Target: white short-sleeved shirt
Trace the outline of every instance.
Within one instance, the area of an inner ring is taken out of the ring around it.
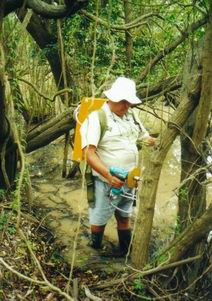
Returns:
[[[91,113],[82,125],[80,130],[81,134],[82,142],[82,149],[89,145],[93,145],[97,147],[97,153],[99,157],[104,164],[108,169],[113,166],[123,168],[129,171],[138,165],[138,152],[136,142],[140,136],[147,136],[149,135],[144,127],[140,122],[140,126],[135,121],[131,109],[122,117],[118,116],[111,111],[107,103],[105,103],[102,108],[103,108],[106,114],[107,122],[107,127],[104,135],[100,142],[100,135],[101,130],[98,113],[95,111]],[[93,175],[98,176],[101,180],[105,181],[107,180],[93,170]]]

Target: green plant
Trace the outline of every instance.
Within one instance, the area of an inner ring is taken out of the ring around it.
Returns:
[[[145,287],[143,283],[142,284],[143,277],[144,276],[140,275],[133,281],[134,288],[136,291],[140,293],[144,291]]]
[[[0,219],[0,230],[1,232],[4,228],[5,224],[7,224],[8,216],[8,215],[3,212],[2,214],[1,212]]]
[[[159,256],[158,259],[157,259],[159,264],[163,263],[168,259],[167,254],[163,254]]]
[[[16,229],[15,225],[11,222],[10,221],[10,215],[8,213],[2,212],[0,216],[0,231],[5,231],[9,233],[11,235],[15,234],[16,233]]]
[[[184,186],[180,188],[179,193],[179,199],[184,202],[186,202],[188,199],[188,187]]]
[[[5,197],[5,190],[1,189],[0,190],[0,200],[3,200]]]
[[[51,257],[51,261],[56,264],[58,264],[62,262],[63,261],[63,257],[59,254],[57,250],[56,250],[52,253]]]

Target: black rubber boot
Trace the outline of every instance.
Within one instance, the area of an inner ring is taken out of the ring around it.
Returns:
[[[101,249],[102,245],[103,236],[103,232],[92,232],[91,235],[91,241],[90,246],[95,249]]]
[[[120,252],[124,255],[126,255],[128,252],[129,247],[131,240],[131,229],[126,229],[122,230],[118,229],[118,234],[119,242]]]

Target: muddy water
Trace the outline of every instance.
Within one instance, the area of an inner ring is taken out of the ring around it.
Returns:
[[[57,142],[50,145],[40,150],[29,156],[28,160],[31,167],[31,175],[33,187],[34,201],[36,207],[41,208],[44,215],[42,222],[48,225],[54,234],[57,241],[64,246],[62,254],[71,265],[73,261],[76,266],[85,266],[89,264],[95,265],[98,261],[98,253],[87,246],[89,241],[89,230],[88,217],[87,213],[88,209],[85,190],[82,186],[82,181],[80,175],[73,180],[61,179],[61,170],[63,154],[63,145]],[[175,191],[179,183],[180,170],[179,165],[180,158],[179,147],[179,142],[176,141],[169,153],[163,167],[159,185],[156,203],[154,221],[154,227],[160,230],[160,239],[164,240],[168,238],[173,232],[175,224],[177,208],[177,199]],[[117,237],[115,219],[111,219],[107,226],[105,233],[105,241],[117,244]],[[120,267],[119,262],[110,260],[103,263],[113,270]]]

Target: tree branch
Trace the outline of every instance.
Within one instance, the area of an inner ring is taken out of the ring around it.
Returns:
[[[47,286],[48,287],[52,290],[56,292],[62,296],[66,298],[65,299],[69,301],[73,301],[73,298],[69,295],[61,290],[61,289],[51,283],[44,277],[44,281],[40,281],[29,277],[19,272],[6,263],[3,258],[0,258],[0,264],[2,265],[8,270],[19,277],[19,278],[23,279],[28,282],[43,286]],[[34,261],[36,258],[36,263],[39,264],[39,269],[41,272],[42,270],[42,269],[40,270],[40,265],[36,257],[34,256]],[[29,243],[27,243],[27,247],[31,249]],[[34,253],[32,254],[34,255]],[[43,277],[43,274],[42,275]]]
[[[51,98],[41,93],[37,88],[37,87],[30,82],[23,78],[17,78],[17,80],[21,81],[32,87],[35,92],[41,97],[49,101],[54,102],[57,96],[61,95],[62,94],[68,93],[69,91],[69,94],[72,90],[73,89],[67,88],[62,89],[58,91],[57,91],[53,97],[54,98]],[[12,79],[13,78],[9,79],[12,80]]]
[[[29,132],[26,139],[27,140],[26,151],[27,153],[46,145],[53,141],[70,130],[74,128],[75,124],[75,122],[73,118],[73,108],[70,108],[66,110],[66,111],[59,115],[40,125],[34,129]]]
[[[183,231],[179,236],[175,238],[171,244],[160,254],[158,255],[160,256],[164,254],[171,254],[169,261],[168,259],[168,264],[172,263],[178,260],[184,256],[185,256],[187,251],[199,241],[207,236],[207,235],[211,229],[212,225],[212,204],[210,204],[207,210],[198,218]]]
[[[124,281],[129,280],[131,281],[139,276],[147,276],[158,273],[162,271],[170,269],[183,265],[190,263],[196,260],[198,260],[202,257],[200,255],[196,255],[198,256],[188,258],[171,263],[165,265],[161,265],[157,266],[154,268],[146,270],[140,270],[132,269],[137,272],[118,279],[114,279],[110,282],[105,283],[96,285],[94,286],[99,289],[106,288],[112,286],[117,285],[123,282]]]
[[[172,52],[175,49],[183,42],[189,37],[189,35],[203,25],[207,23],[207,21],[208,17],[204,17],[203,19],[199,20],[191,25],[189,28],[182,31],[181,36],[172,43],[167,46],[156,55],[145,68],[140,75],[139,80],[140,81],[142,81],[148,74],[153,67],[162,59],[168,54]]]
[[[7,0],[5,8],[5,12],[4,14],[5,16],[19,8],[20,8],[25,4],[25,8],[30,8],[34,11],[33,12],[43,17],[43,18],[56,19],[71,16],[83,7],[88,4],[88,0],[76,0],[78,1],[67,0],[65,1],[65,5],[59,5],[49,4],[41,0],[26,0],[26,5],[24,0]]]
[[[150,13],[142,16],[129,23],[122,25],[108,25],[110,24],[106,21],[82,9],[81,12],[81,13],[89,19],[93,21],[98,22],[98,24],[100,24],[106,27],[106,28],[110,28],[112,30],[119,30],[124,31],[146,24],[145,20],[151,17],[155,16],[159,17],[159,15],[155,13]]]
[[[163,80],[159,82],[154,86],[150,86],[142,87],[141,85],[137,85],[137,89],[139,97],[145,101],[147,101],[160,96],[167,92],[176,90],[182,87],[182,76],[180,75],[176,75],[178,76],[173,76]]]

